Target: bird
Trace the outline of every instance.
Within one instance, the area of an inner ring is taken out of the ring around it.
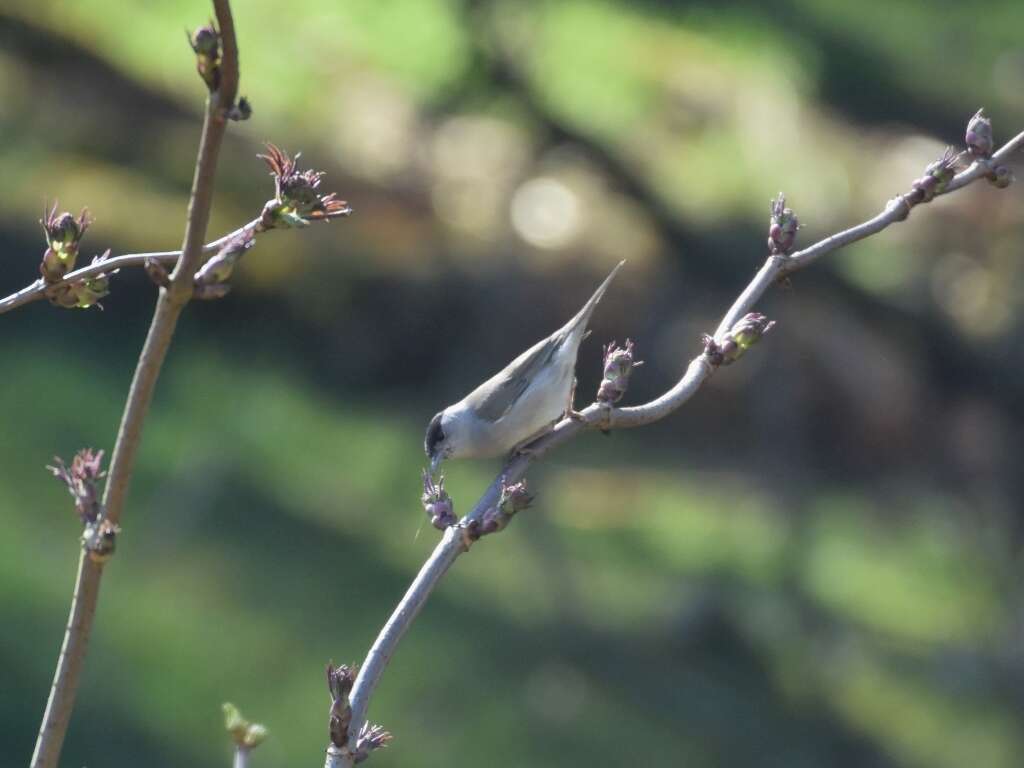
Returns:
[[[463,398],[434,415],[426,430],[424,449],[430,461],[430,474],[434,475],[443,460],[451,458],[491,458],[518,451],[551,429],[564,414],[573,415],[572,400],[575,384],[575,368],[580,344],[587,334],[587,325],[596,306],[625,261],[620,261],[575,316],[548,337],[540,340]]]

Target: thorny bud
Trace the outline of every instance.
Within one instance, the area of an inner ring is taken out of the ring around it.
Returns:
[[[216,90],[219,85],[220,71],[220,34],[211,20],[209,25],[199,28],[189,38],[190,44],[196,55],[197,70],[203,80],[211,91]]]
[[[360,730],[356,748],[353,754],[355,764],[361,763],[375,750],[386,747],[393,737],[391,733],[378,725],[365,722]]]
[[[195,275],[194,284],[197,290],[197,295],[203,293],[200,289],[204,288],[223,287],[223,291],[217,296],[200,296],[204,298],[213,297],[219,298],[228,292],[227,280],[231,277],[234,268],[239,260],[255,243],[254,235],[251,231],[247,231],[225,243],[215,256],[206,262]]]
[[[457,517],[454,512],[454,503],[444,487],[444,475],[441,476],[436,484],[427,469],[423,469],[423,492],[421,499],[424,509],[432,525],[439,530],[444,530],[457,522]]]
[[[627,338],[624,346],[619,348],[614,340],[603,348],[603,377],[597,393],[597,401],[604,403],[611,404],[619,401],[625,393],[627,389],[632,369],[643,364],[643,361],[635,361],[633,353],[634,349],[634,343]]]
[[[1012,169],[1007,166],[1001,165],[994,168],[991,173],[986,176],[987,180],[994,186],[1000,189],[1004,189],[1010,186],[1015,179]]]
[[[74,269],[80,240],[92,222],[87,209],[83,208],[77,219],[68,212],[57,214],[57,201],[52,208],[40,221],[46,237],[47,247],[40,265],[40,272],[45,282],[51,284],[59,282],[66,274]]]
[[[258,156],[266,163],[275,182],[275,199],[267,202],[261,215],[260,231],[277,227],[291,228],[308,226],[311,221],[325,220],[350,214],[352,210],[345,201],[338,200],[335,193],[320,194],[317,190],[324,175],[322,171],[309,170],[298,172],[297,163],[301,153],[292,158],[271,143],[266,143],[267,154]]]
[[[749,313],[734,325],[721,342],[717,342],[713,337],[706,335],[702,337],[706,355],[713,366],[728,365],[737,360],[752,346],[774,327],[775,323],[760,313]]]
[[[925,170],[925,175],[913,182],[912,186],[919,199],[913,202],[929,202],[938,194],[942,193],[955,175],[955,170],[960,161],[960,157],[952,147],[947,147],[940,159],[928,165]]]
[[[798,218],[792,209],[785,207],[785,196],[780,192],[776,199],[771,202],[771,212],[769,230],[768,245],[770,253],[774,255],[784,255],[789,254],[793,247],[796,233],[800,227]]]
[[[986,158],[991,156],[994,147],[993,140],[991,120],[984,115],[983,109],[979,109],[970,120],[966,128],[965,141],[969,151],[974,157]]]
[[[237,748],[250,749],[260,745],[268,735],[268,731],[264,725],[251,723],[243,717],[238,709],[232,704],[227,702],[222,705],[225,721],[225,729],[229,732]]]
[[[358,669],[358,665],[340,665],[336,667],[329,663],[326,668],[328,686],[332,702],[329,714],[329,733],[332,744],[337,747],[344,747],[348,740],[348,731],[352,715],[350,703],[348,698],[353,686]]]

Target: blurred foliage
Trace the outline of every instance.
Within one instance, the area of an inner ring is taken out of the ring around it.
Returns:
[[[252,120],[233,127],[223,153],[212,227],[219,235],[256,216],[273,188],[255,154],[268,138],[329,174],[324,183],[354,205],[353,218],[298,233],[268,233],[244,259],[228,299],[190,306],[156,395],[116,557],[110,566],[64,762],[70,765],[224,766],[231,757],[217,708],[230,699],[271,729],[253,765],[317,765],[326,742],[325,661],[358,661],[436,539],[418,507],[422,430],[430,415],[564,320],[619,257],[630,261],[595,317],[595,340],[632,336],[644,360],[627,397],[636,402],[667,387],[763,258],[769,199],[782,188],[804,223],[799,245],[872,214],[962,133],[964,122],[983,103],[1002,138],[1024,127],[1024,9],[1009,0],[985,4],[811,0],[765,3],[391,1],[279,3],[251,0],[234,8]],[[580,438],[532,471],[537,505],[457,563],[401,645],[370,711],[396,738],[373,765],[915,766],[1013,768],[1024,763],[1024,590],[1022,504],[1024,193],[980,184],[917,210],[908,222],[818,265],[763,302],[780,328],[667,422],[636,432]],[[37,221],[44,199],[95,213],[82,254],[173,248],[180,238],[203,93],[181,30],[207,21],[206,2],[8,1],[0,11],[0,225],[6,294],[34,279],[43,247]],[[143,274],[121,272],[103,311],[61,311],[39,303],[5,316],[0,562],[3,755],[29,755],[60,642],[77,552],[76,520],[67,494],[42,467],[87,445],[109,450],[154,293]],[[485,462],[452,465],[448,485],[463,512],[497,469]],[[600,344],[591,341],[580,356],[580,397],[595,389]]]

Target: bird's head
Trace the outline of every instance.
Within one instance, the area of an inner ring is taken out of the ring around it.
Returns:
[[[424,448],[427,456],[430,460],[430,474],[434,475],[442,461],[453,454],[455,447],[455,433],[456,431],[447,409],[438,413],[432,418],[427,428],[424,443]]]

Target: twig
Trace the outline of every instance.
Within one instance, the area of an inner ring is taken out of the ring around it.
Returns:
[[[753,307],[766,290],[778,279],[805,267],[822,256],[840,248],[878,233],[892,224],[906,219],[909,210],[901,195],[891,201],[881,213],[869,220],[853,227],[825,238],[809,247],[786,257],[770,257],[757,275],[744,290],[723,318],[716,331],[716,337],[720,337],[728,328]],[[1024,145],[1024,132],[1018,134],[992,155],[991,159],[975,161],[970,167],[955,176],[939,194],[947,194],[984,177],[998,162],[1009,160],[1010,156]]]
[[[228,0],[212,0],[223,44],[221,86],[208,96],[187,216],[182,252],[168,287],[161,289],[149,331],[139,358],[114,447],[103,501],[105,518],[114,526],[119,523],[145,420],[158,376],[174,332],[178,317],[191,296],[193,277],[200,264],[212,200],[216,164],[230,109],[234,103],[238,80],[237,48]],[[96,609],[103,566],[83,549],[67,629],[31,764],[31,768],[55,768],[67,730]]]
[[[20,290],[0,300],[0,314],[10,311],[25,304],[45,298],[55,288],[102,274],[109,274],[122,267],[143,267],[148,260],[152,259],[173,265],[183,253],[179,250],[129,254],[124,254],[82,267],[65,275],[61,281],[50,286],[40,279]],[[257,218],[232,232],[203,246],[203,254],[214,253],[222,246],[245,233],[255,231],[261,221]]]
[[[498,502],[503,486],[520,481],[533,462],[585,430],[639,427],[662,419],[686,403],[718,367],[708,349],[690,362],[684,375],[673,387],[657,398],[643,405],[619,408],[595,402],[573,418],[564,418],[547,434],[530,446],[529,453],[515,456],[505,466],[473,508],[458,524],[448,527],[380,632],[361,666],[350,695],[351,713],[348,743],[353,744],[365,722],[370,700],[398,644],[447,570],[466,549],[465,531],[470,524],[477,522]],[[739,320],[749,312],[769,287],[783,277],[807,266],[825,254],[881,231],[891,224],[906,218],[912,206],[903,195],[893,200],[881,214],[862,224],[827,238],[793,255],[773,254],[745,288],[723,318],[711,343],[722,341]],[[1024,131],[1008,142],[989,159],[979,160],[950,180],[938,194],[953,191],[990,174],[996,163],[1005,160],[1024,143]],[[351,768],[355,760],[350,750],[329,745],[324,768]]]

